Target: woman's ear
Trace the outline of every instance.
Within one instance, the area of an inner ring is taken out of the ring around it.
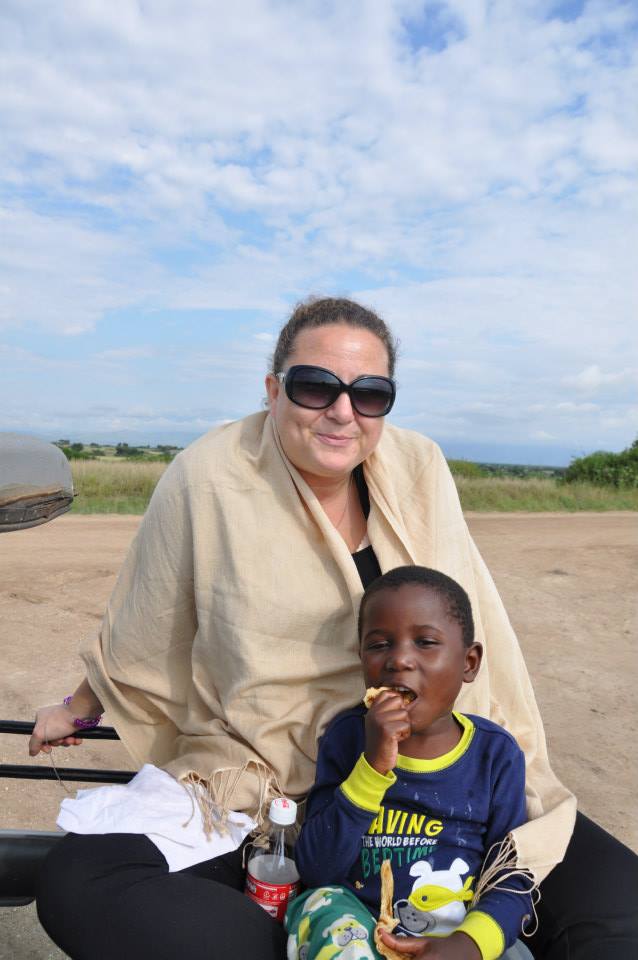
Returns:
[[[267,397],[267,406],[272,412],[274,408],[281,389],[281,385],[278,379],[271,373],[267,373],[265,380],[265,385]]]
[[[474,642],[471,646],[466,649],[465,658],[465,666],[463,676],[463,682],[470,683],[474,680],[479,670],[481,664],[483,652],[483,648],[482,644],[478,642]]]

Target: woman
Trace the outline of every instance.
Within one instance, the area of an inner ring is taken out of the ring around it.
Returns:
[[[148,764],[131,787],[93,790],[85,807],[79,800],[62,823],[75,831],[59,845],[43,873],[38,902],[40,919],[54,940],[73,958],[194,957],[283,957],[283,932],[242,894],[241,841],[262,813],[265,799],[278,791],[301,798],[312,783],[317,737],[332,716],[361,697],[355,618],[363,587],[381,571],[414,562],[442,569],[463,584],[471,598],[486,656],[480,675],[459,699],[459,709],[487,716],[508,726],[526,754],[530,823],[514,831],[518,865],[530,869],[539,882],[563,858],[574,825],[575,801],[549,768],[542,728],[520,651],[493,583],[467,531],[453,483],[439,449],[425,437],[383,425],[394,399],[395,344],[383,320],[352,301],[325,299],[301,304],[281,332],[266,385],[270,412],[253,415],[200,439],[177,458],[160,482],[111,596],[99,638],[82,652],[88,675],[67,704],[40,709],[30,748],[32,755],[58,742],[77,743],[77,721],[88,723],[105,707],[136,762]],[[600,860],[593,859],[592,903],[583,902],[584,876],[572,877],[567,864],[579,857],[573,842],[567,862],[550,874],[551,894],[542,900],[558,917],[543,919],[535,945],[539,958],[633,957],[636,941],[620,920],[615,934],[602,927],[593,953],[589,935],[580,947],[573,899],[585,914],[601,916]],[[629,884],[629,858],[618,844],[614,871]],[[185,827],[179,801],[198,806]],[[477,949],[469,937],[462,960],[477,960]],[[603,834],[601,857],[617,843]],[[598,840],[584,837],[588,857]],[[81,921],[71,905],[82,899]]]

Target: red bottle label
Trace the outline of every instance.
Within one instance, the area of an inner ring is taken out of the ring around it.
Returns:
[[[300,883],[274,884],[255,879],[251,874],[247,872],[245,892],[251,899],[257,903],[279,922],[283,922],[288,903],[296,897],[300,890]]]

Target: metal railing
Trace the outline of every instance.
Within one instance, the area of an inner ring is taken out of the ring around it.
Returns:
[[[37,764],[0,764],[0,777],[17,779],[46,780],[57,780],[77,782],[122,784],[127,783],[136,775],[134,771],[65,767],[56,767]],[[0,720],[0,734],[13,734],[29,736],[33,733],[34,722]],[[120,740],[117,733],[113,727],[98,727],[77,733],[82,739],[103,740]]]

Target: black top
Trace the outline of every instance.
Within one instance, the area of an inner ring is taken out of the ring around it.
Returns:
[[[370,545],[352,554],[358,572],[364,589],[375,579],[381,575],[381,569],[372,546]],[[367,520],[370,510],[370,505],[368,489],[364,476],[362,466],[358,465],[353,472],[356,486],[364,516]]]
[[[372,546],[369,546],[352,554],[353,559],[357,568],[364,589],[366,589],[371,582],[381,575],[381,570],[375,553]]]

